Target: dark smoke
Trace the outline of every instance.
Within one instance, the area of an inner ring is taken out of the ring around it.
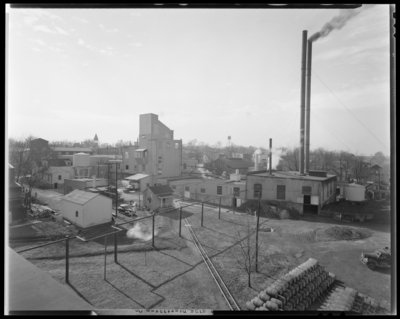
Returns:
[[[313,42],[319,39],[319,38],[326,37],[329,33],[335,29],[340,30],[349,20],[357,15],[361,12],[367,9],[372,7],[374,5],[364,5],[360,8],[356,9],[340,9],[339,15],[334,17],[331,21],[325,24],[320,31],[312,35],[309,39],[309,41]]]

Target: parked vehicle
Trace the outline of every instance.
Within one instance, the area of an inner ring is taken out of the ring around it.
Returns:
[[[386,248],[374,250],[374,253],[361,253],[361,255],[360,259],[362,263],[366,265],[372,270],[373,270],[378,267],[383,268],[387,268],[391,267],[391,252],[389,248],[385,247]]]
[[[117,209],[118,211],[119,212],[127,216],[130,216],[135,215],[133,208],[127,204],[123,204],[119,205]]]
[[[134,185],[129,184],[125,189],[124,187],[124,192],[127,193],[132,192],[130,191],[135,191],[136,189]]]

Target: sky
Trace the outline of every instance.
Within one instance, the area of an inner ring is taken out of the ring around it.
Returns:
[[[268,148],[271,137],[274,147],[298,147],[300,139],[300,87],[302,31],[307,30],[309,36],[321,30],[324,25],[340,13],[340,9],[184,9],[9,9],[8,21],[7,94],[7,131],[9,137],[36,136],[50,141],[67,140],[80,142],[98,135],[100,143],[114,143],[120,140],[135,142],[139,134],[139,114],[158,113],[159,120],[173,130],[175,139],[182,139],[184,144],[193,139],[213,145],[219,141],[226,146],[230,135],[233,144]],[[356,154],[371,155],[379,151],[390,154],[390,128],[389,5],[376,5],[366,9],[354,9],[361,11],[340,28],[313,43],[310,147],[349,151]]]

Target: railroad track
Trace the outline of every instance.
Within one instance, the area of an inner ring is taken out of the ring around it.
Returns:
[[[214,266],[201,244],[191,226],[188,222],[186,218],[184,218],[186,228],[187,228],[190,235],[194,243],[205,263],[216,283],[220,290],[228,305],[231,310],[241,310],[239,306],[231,294],[229,290],[226,286],[223,280]]]

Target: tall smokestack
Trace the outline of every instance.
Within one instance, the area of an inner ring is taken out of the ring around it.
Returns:
[[[271,176],[272,172],[272,138],[270,138],[269,151],[269,173]]]
[[[306,64],[307,42],[307,31],[305,30],[303,31],[302,46],[301,69],[301,101],[300,106],[301,110],[300,125],[300,149],[299,170],[300,174],[304,176],[304,137],[305,107],[305,99],[306,77]]]
[[[308,39],[307,58],[307,76],[306,81],[307,79],[306,86],[306,128],[305,137],[306,135],[305,144],[305,170],[308,174],[309,170],[309,164],[310,158],[309,160],[310,146],[310,115],[311,87],[311,74],[312,68],[311,70],[312,62],[312,41]]]

